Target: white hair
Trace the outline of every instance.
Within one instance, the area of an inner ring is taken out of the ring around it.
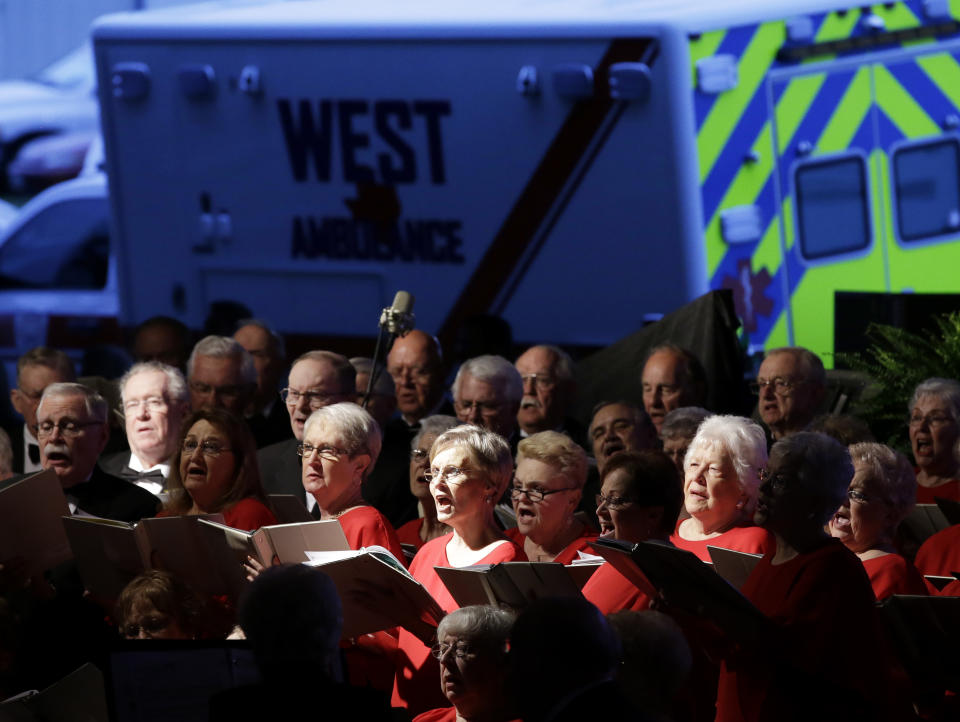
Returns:
[[[255,385],[258,379],[257,373],[253,357],[237,342],[233,338],[225,336],[210,335],[197,342],[192,351],[187,362],[188,378],[192,378],[194,371],[197,356],[205,356],[213,358],[234,358],[239,359],[241,376],[245,383]]]
[[[720,447],[730,458],[736,471],[740,488],[746,493],[751,507],[756,500],[760,484],[760,472],[767,466],[768,456],[765,433],[761,427],[749,419],[731,415],[714,415],[702,421],[688,449],[684,467],[692,452]]]
[[[83,398],[86,412],[100,423],[106,424],[108,419],[108,405],[103,396],[96,391],[84,385],[77,383],[62,382],[48,385],[44,390],[38,407],[38,411],[46,399],[53,397],[60,397],[79,396]]]
[[[469,449],[481,471],[485,471],[501,495],[505,491],[513,475],[513,459],[509,444],[499,435],[482,427],[471,425],[461,425],[444,432],[435,440],[430,452],[431,463],[438,453],[449,447],[464,447]]]
[[[306,439],[313,427],[319,424],[327,427],[339,436],[345,447],[344,451],[351,455],[367,454],[372,458],[364,475],[365,478],[374,467],[382,447],[382,433],[378,425],[371,415],[357,404],[350,402],[341,402],[323,407],[311,413],[304,425],[304,439]]]
[[[189,391],[185,380],[181,372],[175,368],[157,361],[147,361],[134,364],[121,378],[119,382],[121,401],[125,403],[125,392],[127,383],[135,376],[142,373],[156,372],[163,373],[166,377],[166,392],[172,402],[190,403]]]
[[[494,386],[507,402],[514,403],[519,403],[523,396],[523,383],[521,375],[511,363],[501,356],[495,355],[483,355],[468,360],[463,363],[458,371],[452,386],[452,393],[455,401],[459,399],[459,391],[463,375],[469,375],[477,380]]]

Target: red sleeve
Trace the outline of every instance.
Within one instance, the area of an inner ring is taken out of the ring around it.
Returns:
[[[271,511],[260,501],[250,497],[241,500],[223,512],[226,525],[238,529],[249,531],[254,531],[264,526],[277,525],[277,520]]]
[[[914,566],[898,554],[888,554],[883,556],[863,561],[864,567],[868,574],[876,599],[881,600],[896,594],[920,595],[927,596],[928,592],[926,582]]]
[[[921,573],[927,575],[948,576],[954,571],[960,571],[960,525],[954,525],[933,535],[922,544],[917,553],[914,564]]]
[[[418,550],[422,547],[424,543],[420,536],[420,532],[423,522],[423,518],[418,518],[407,522],[400,527],[396,529],[396,534],[399,541],[403,544],[412,544]]]
[[[592,603],[605,615],[615,612],[627,610],[640,611],[647,609],[650,605],[651,601],[648,596],[608,563],[604,563],[590,578],[582,589],[583,596]]]
[[[917,490],[916,503],[921,504],[925,503],[930,504],[936,503],[936,498],[943,498],[960,502],[960,480],[953,480],[939,486],[933,487],[926,487],[918,485]]]
[[[563,550],[557,556],[553,561],[563,564],[569,564],[578,558],[578,552],[582,550],[586,553],[590,554],[594,554],[593,550],[589,546],[589,542],[597,540],[598,532],[585,527],[583,534],[572,542]]]
[[[943,589],[938,592],[939,596],[943,596],[960,597],[960,578],[946,585]]]
[[[377,545],[388,549],[401,563],[405,558],[396,532],[388,520],[372,506],[363,506],[348,511],[338,518],[351,549],[358,549],[369,546]]]

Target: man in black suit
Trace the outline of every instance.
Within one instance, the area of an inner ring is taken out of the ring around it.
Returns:
[[[13,456],[12,470],[16,474],[32,473],[41,470],[40,447],[36,436],[37,408],[45,388],[50,384],[64,382],[73,382],[75,378],[74,365],[68,356],[61,351],[46,347],[36,347],[23,354],[17,361],[17,387],[10,392],[11,404],[24,419],[24,423],[12,425],[6,429],[10,437]]]
[[[536,345],[527,350],[517,358],[515,365],[523,380],[523,392],[518,419],[521,435],[525,437],[542,431],[555,430],[566,434],[582,447],[587,450],[586,431],[581,423],[566,415],[577,393],[572,358],[558,347],[546,345]]]
[[[304,499],[309,510],[316,504],[312,496],[307,494],[302,486],[300,459],[297,453],[297,446],[302,441],[305,422],[313,411],[331,404],[356,400],[355,380],[356,371],[347,358],[334,352],[318,350],[305,353],[294,362],[289,373],[288,386],[282,393],[288,415],[293,438],[266,447],[257,452],[263,488],[267,494],[292,494]]]
[[[131,450],[103,456],[99,462],[99,467],[110,475],[125,479],[158,496],[166,488],[172,464],[177,462],[177,445],[183,422],[190,411],[189,394],[184,376],[176,368],[157,362],[143,362],[134,365],[119,381],[126,434]]]
[[[41,462],[44,469],[53,468],[58,477],[72,513],[90,515],[126,521],[135,521],[155,514],[158,506],[156,497],[135,485],[112,476],[97,467],[97,459],[109,439],[108,406],[102,396],[87,387],[73,383],[56,383],[46,387],[37,409],[38,437],[41,449]]]
[[[233,338],[252,356],[257,373],[257,388],[247,412],[246,420],[253,433],[259,448],[288,439],[291,435],[289,416],[279,395],[280,385],[286,370],[286,356],[283,338],[261,321],[254,319],[240,321]]]

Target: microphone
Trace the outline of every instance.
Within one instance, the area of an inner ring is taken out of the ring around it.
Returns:
[[[400,290],[396,294],[391,307],[383,309],[379,323],[380,328],[392,335],[402,337],[414,328],[415,317],[412,311],[415,299],[410,293]]]

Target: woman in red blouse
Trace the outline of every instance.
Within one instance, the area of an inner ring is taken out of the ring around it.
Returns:
[[[171,473],[168,482],[170,497],[160,516],[193,515],[223,513],[227,526],[250,531],[278,522],[264,503],[254,440],[244,421],[222,409],[199,409],[185,421],[179,442],[180,455],[177,463],[171,465]]]
[[[927,595],[927,588],[922,576],[910,562],[895,552],[893,542],[897,526],[912,508],[916,494],[916,478],[909,462],[903,455],[882,444],[876,443],[858,443],[848,447],[854,466],[854,475],[849,487],[846,498],[828,523],[831,536],[840,539],[848,549],[857,555],[867,572],[877,599],[883,599],[894,594]]]
[[[909,436],[916,465],[918,486],[916,499],[918,503],[934,503],[937,496],[960,502],[960,464],[954,452],[960,435],[960,383],[952,379],[930,378],[920,383],[915,390],[909,405]]]
[[[589,551],[588,542],[597,538],[597,532],[575,516],[587,475],[587,460],[585,451],[566,435],[551,430],[531,435],[519,442],[516,469],[511,495],[518,526],[507,531],[507,535],[523,548],[529,561],[553,561],[567,565],[576,559],[581,549]]]
[[[452,532],[426,543],[411,562],[410,572],[448,613],[459,607],[436,574],[435,566],[461,567],[510,561],[525,561],[523,550],[503,535],[494,521],[494,507],[505,491],[513,472],[513,461],[509,446],[501,436],[480,427],[468,425],[449,430],[436,439],[431,450],[430,489],[437,508],[438,520],[451,527]],[[405,629],[400,632],[392,706],[407,708],[412,716],[448,704],[436,685],[440,667],[422,638],[426,636],[420,629],[421,639]]]

